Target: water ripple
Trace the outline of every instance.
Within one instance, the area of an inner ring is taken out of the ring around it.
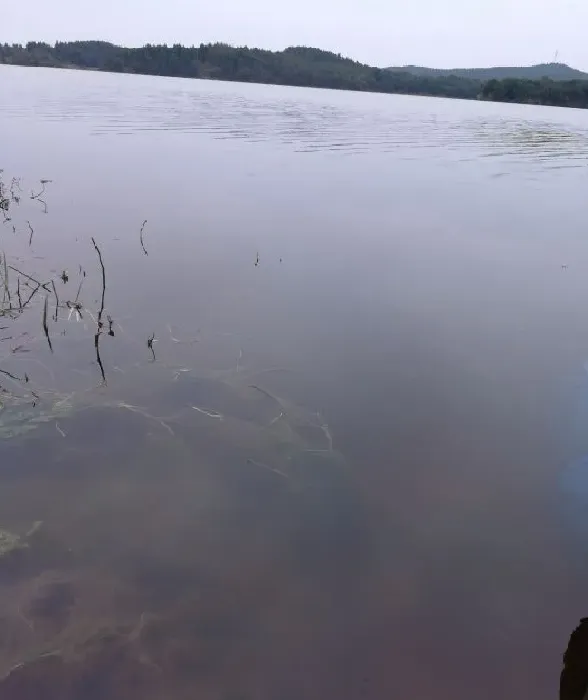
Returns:
[[[514,156],[518,162],[534,163],[543,168],[561,169],[583,167],[588,161],[588,130],[576,110],[568,110],[399,96],[346,93],[332,91],[190,80],[19,68],[3,66],[1,74],[5,98],[0,106],[0,117],[43,119],[50,122],[83,124],[96,136],[138,135],[144,132],[162,131],[183,134],[205,134],[215,139],[244,141],[254,143],[269,141],[301,153],[325,152],[358,156],[403,151],[402,158],[409,158],[423,151],[451,162],[471,161],[479,157],[507,160]]]

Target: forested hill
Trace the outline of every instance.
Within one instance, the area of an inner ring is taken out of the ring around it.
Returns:
[[[378,92],[437,96],[577,107],[588,107],[588,79],[563,80],[552,76],[562,77],[569,70],[576,76],[588,76],[561,64],[549,64],[522,69],[481,69],[463,70],[458,73],[422,68],[417,75],[406,68],[396,71],[372,67],[331,52],[305,47],[291,47],[278,52],[219,44],[202,44],[197,47],[146,45],[140,48],[127,48],[100,41],[58,42],[54,45],[32,41],[24,46],[0,44],[0,63],[34,66],[70,68],[191,78],[200,78]],[[526,71],[525,75],[540,75],[538,79],[511,77],[488,78],[486,71]],[[541,76],[549,68],[552,78]]]
[[[386,69],[395,72],[405,72],[416,76],[437,77],[446,77],[450,75],[484,81],[494,79],[501,80],[511,78],[533,80],[548,78],[552,80],[588,80],[588,74],[561,63],[549,63],[523,67],[501,67],[479,68],[437,69],[411,65],[399,67],[391,67]]]
[[[82,41],[78,42],[58,42],[54,45],[32,41],[25,45],[0,45],[0,63],[23,65],[89,69],[117,72],[293,85],[391,93],[399,93],[442,96],[474,99],[480,94],[480,81],[452,76],[442,77],[415,76],[408,73],[396,73],[366,65],[327,51],[304,47],[292,47],[276,52],[244,47],[233,47],[226,44],[202,44],[196,47],[149,45],[139,48],[126,48],[99,41]]]

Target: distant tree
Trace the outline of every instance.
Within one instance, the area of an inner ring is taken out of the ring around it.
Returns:
[[[482,99],[496,101],[536,104],[582,108],[588,108],[588,81],[584,80],[557,81],[546,78],[538,80],[519,80],[510,78],[503,80],[490,80],[483,85],[481,93]]]

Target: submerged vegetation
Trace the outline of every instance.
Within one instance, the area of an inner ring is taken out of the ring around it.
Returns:
[[[48,214],[48,207],[45,198],[50,179],[40,180],[38,188],[30,190],[30,196],[25,193],[21,179],[13,177],[8,184],[0,169],[0,207],[3,217],[2,221],[5,231],[11,231],[12,238],[3,235],[0,253],[0,331],[0,430],[0,438],[12,435],[8,425],[17,421],[24,432],[48,419],[42,400],[54,392],[36,388],[26,372],[13,371],[12,367],[23,354],[28,354],[37,342],[39,335],[29,330],[29,325],[25,324],[25,330],[19,330],[21,318],[30,323],[31,315],[38,318],[38,328],[42,333],[51,352],[53,348],[49,324],[57,323],[60,309],[71,308],[80,302],[68,300],[60,302],[55,279],[51,276],[47,279],[22,269],[34,258],[32,254],[10,256],[7,246],[22,244],[31,251],[33,245],[35,230],[29,219],[19,215],[27,200],[42,214]],[[65,271],[56,279],[66,284]],[[22,407],[28,405],[37,410],[23,412]],[[53,308],[50,313],[50,299],[54,299]],[[78,297],[83,286],[80,282]],[[5,368],[9,361],[11,369]]]
[[[333,598],[342,595],[368,550],[358,493],[352,474],[323,416],[284,397],[270,381],[288,369],[249,367],[241,348],[233,348],[226,367],[195,370],[196,356],[207,343],[206,329],[195,339],[177,338],[170,325],[167,339],[142,325],[152,322],[151,313],[139,323],[140,337],[110,315],[117,298],[107,287],[118,274],[107,241],[79,234],[83,259],[77,270],[57,258],[56,248],[46,245],[52,188],[46,179],[33,189],[0,173],[1,245],[0,276],[0,580],[1,587],[0,690],[1,698],[44,697],[77,700],[92,686],[97,698],[128,698],[128,688],[140,688],[141,698],[194,697],[210,687],[207,673],[184,673],[187,659],[199,669],[226,660],[251,616],[250,592],[255,586],[242,562],[255,563],[260,551],[279,556],[279,572],[270,571],[271,582],[286,589],[298,578],[306,584],[315,576],[319,590],[328,584]],[[158,258],[155,236],[145,240],[145,221],[130,233],[140,266]],[[151,276],[139,274],[135,284],[152,284]],[[65,388],[71,375],[79,371],[82,379]],[[221,685],[235,674],[221,674],[214,681]],[[119,352],[124,342],[132,343],[132,354]]]
[[[242,348],[234,366],[212,374],[205,393],[210,397],[206,406],[195,405],[198,393],[183,405],[171,404],[166,419],[153,416],[146,408],[127,403],[124,399],[83,391],[81,398],[74,393],[63,394],[58,385],[37,387],[32,372],[18,372],[15,368],[21,360],[34,361],[48,375],[53,375],[50,368],[41,358],[43,341],[51,356],[58,351],[57,339],[62,347],[68,332],[67,325],[70,321],[81,323],[88,348],[93,345],[93,363],[97,371],[93,383],[94,388],[108,386],[107,368],[102,358],[102,337],[114,338],[123,329],[107,309],[107,263],[100,244],[93,236],[88,238],[88,249],[94,251],[96,264],[87,268],[94,273],[87,273],[84,266],[78,265],[77,281],[54,260],[47,261],[52,272],[40,273],[26,267],[44,258],[34,254],[35,241],[41,241],[41,236],[33,237],[34,229],[25,210],[26,205],[37,208],[41,216],[49,213],[45,197],[50,180],[41,180],[39,186],[24,197],[24,185],[20,179],[12,178],[8,183],[0,170],[0,203],[4,228],[12,234],[3,238],[5,248],[0,255],[0,438],[23,433],[40,425],[70,415],[75,408],[114,407],[132,411],[160,425],[173,434],[168,422],[180,416],[194,424],[198,413],[227,424],[232,406],[245,402],[240,417],[259,403],[260,395],[270,406],[270,413],[259,426],[266,436],[287,424],[286,436],[297,432],[289,423],[295,416],[298,424],[304,424],[303,413],[253,382],[258,375],[242,366]],[[196,388],[191,367],[169,367],[169,379],[176,393],[187,380]],[[159,361],[155,352],[156,335],[150,328],[150,333],[134,341],[138,348],[145,343],[148,351],[145,361],[150,365]],[[148,256],[144,238],[146,219],[139,228],[137,253]],[[94,298],[96,306],[90,309],[82,297],[85,290]],[[169,326],[170,343],[192,345],[195,341],[183,341],[174,337]],[[322,424],[311,415],[305,422],[323,430]],[[125,375],[125,369],[115,366],[116,371]],[[260,373],[267,374],[276,371],[271,368]],[[12,256],[9,249],[12,245],[16,249]],[[332,451],[331,438],[327,450]],[[312,449],[312,445],[306,444],[304,449]],[[216,406],[215,397],[221,401]],[[199,383],[200,390],[206,385]]]
[[[11,556],[13,554],[29,548],[33,537],[39,530],[42,525],[42,521],[36,521],[30,529],[22,536],[6,530],[0,529],[0,559]]]
[[[13,233],[4,239],[5,244],[20,245],[20,254],[1,251],[0,259],[0,439],[26,434],[44,424],[54,424],[56,433],[63,438],[68,434],[58,421],[66,421],[80,411],[111,409],[126,411],[142,417],[151,426],[156,425],[173,437],[187,426],[196,433],[201,425],[208,434],[216,434],[220,445],[231,441],[243,456],[243,463],[270,471],[290,479],[305,460],[316,454],[341,464],[335,452],[329,426],[318,413],[310,412],[277,395],[257,382],[263,378],[286,371],[278,368],[248,369],[242,364],[243,350],[239,349],[234,365],[199,376],[189,366],[165,365],[155,354],[155,331],[134,341],[138,348],[146,341],[148,356],[143,355],[144,367],[157,366],[146,394],[137,388],[145,382],[131,377],[122,395],[108,386],[106,363],[102,359],[102,338],[119,338],[117,331],[128,335],[107,311],[107,267],[101,247],[95,237],[89,237],[88,248],[94,250],[96,263],[92,276],[79,264],[77,284],[70,285],[70,273],[48,260],[51,274],[25,271],[27,265],[44,258],[34,254],[34,230],[28,218],[23,226],[23,208],[27,201],[43,215],[49,212],[44,198],[49,180],[44,180],[23,199],[24,188],[21,179],[12,178],[8,184],[0,170],[0,207],[4,216],[4,228]],[[18,372],[19,361],[32,361],[48,375],[54,376],[49,363],[57,352],[66,352],[67,323],[71,321],[81,323],[87,349],[93,348],[94,377],[91,386],[79,391],[64,392],[58,381],[37,385],[33,371]],[[137,253],[148,256],[144,238],[146,219],[139,229]],[[82,295],[86,278],[97,307],[89,308]],[[170,344],[192,346],[203,339],[184,341],[174,337],[168,324]],[[126,376],[127,369],[114,365],[111,370]],[[129,390],[140,403],[129,402]],[[91,391],[109,387],[107,392]],[[40,359],[48,350],[49,358]],[[260,265],[258,252],[255,266]]]

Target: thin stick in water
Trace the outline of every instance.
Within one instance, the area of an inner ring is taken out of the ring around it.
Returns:
[[[51,281],[56,301],[56,305],[54,317],[54,318],[57,323],[58,317],[59,299],[56,287],[54,280]]]
[[[97,362],[99,366],[103,383],[106,384],[106,377],[100,353],[100,338],[103,326],[102,317],[104,311],[106,280],[105,269],[101,252],[94,239],[92,236],[91,240],[98,256],[101,268],[102,276],[102,284],[101,305],[97,317],[97,329],[94,338],[94,343]]]
[[[80,279],[80,283],[77,292],[74,303],[77,304],[79,299],[85,277],[82,277],[81,281]]]
[[[53,353],[53,349],[49,333],[47,321],[48,305],[48,296],[46,296],[45,299],[43,311],[42,327],[49,346],[51,352]]]
[[[8,269],[6,256],[5,252],[3,256],[3,260],[4,272],[3,279],[5,290],[5,295],[8,299],[10,307],[11,305],[11,297],[9,283]]]
[[[144,229],[147,222],[147,220],[144,220],[141,227],[140,232],[140,243],[142,248],[145,255],[149,255],[145,247],[143,237]]]
[[[147,346],[150,350],[152,354],[152,362],[155,362],[156,360],[153,344],[155,340],[155,335],[153,332],[152,334],[147,340]]]
[[[36,195],[32,189],[30,198],[33,199],[38,199],[45,193],[46,189],[46,184],[51,181],[49,180],[41,180],[40,183],[42,186],[42,188]]]
[[[49,292],[51,291],[48,286],[49,283],[42,283],[38,280],[29,275],[12,265],[8,265],[8,269],[18,273],[27,279],[42,287]]]
[[[4,375],[17,382],[23,382],[23,378],[18,377],[15,375],[5,370],[0,369],[0,374]]]
[[[274,473],[284,478],[289,479],[289,476],[285,473],[279,470],[268,465],[249,458],[246,460],[247,464],[251,464]]]
[[[38,284],[33,290],[30,295],[28,299],[23,303],[22,308],[24,309],[30,302],[34,296],[38,291],[41,287],[41,284]]]
[[[91,240],[96,251],[98,256],[102,274],[102,285],[101,306],[99,312],[98,317],[99,323],[104,309],[105,292],[106,286],[106,282],[105,269],[101,252],[95,241],[95,240],[92,236]]]

